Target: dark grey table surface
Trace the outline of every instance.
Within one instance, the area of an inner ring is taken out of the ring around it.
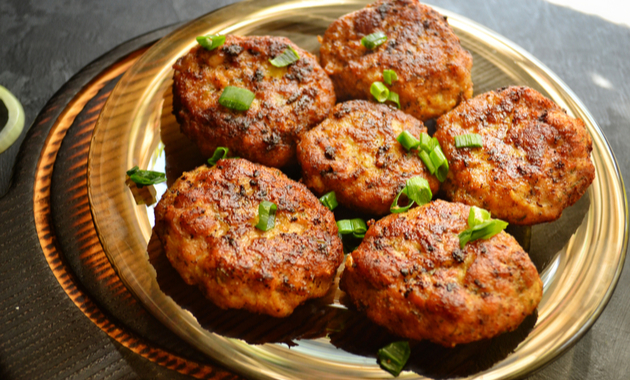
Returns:
[[[234,1],[168,0],[141,1],[115,0],[92,2],[73,0],[50,0],[44,1],[0,0],[0,85],[7,87],[25,106],[27,128],[51,96],[81,68],[116,46],[132,38],[164,26],[192,19]],[[541,60],[565,82],[584,103],[606,135],[619,163],[624,178],[630,178],[630,155],[628,130],[630,121],[630,28],[538,0],[433,0],[432,4],[465,16],[503,35]],[[16,309],[16,299],[27,298],[33,291],[59,293],[59,289],[39,289],[36,269],[29,268],[17,273],[3,265],[8,260],[0,240],[0,284],[15,284],[15,293],[0,291],[0,378],[179,378],[178,374],[162,370],[156,365],[134,355],[90,326],[90,321],[50,320],[51,326],[59,326],[62,335],[54,338],[64,342],[64,334],[86,334],[92,343],[82,350],[64,343],[48,352],[34,349],[40,342],[52,339],[48,332],[32,332],[41,335],[36,339],[15,335],[16,322],[24,332],[42,312],[35,308]],[[592,328],[576,345],[547,367],[532,375],[530,379],[626,379],[630,377],[630,271],[626,269],[607,308]],[[26,134],[26,129],[16,144],[0,155],[0,197],[10,185],[19,147]],[[76,322],[75,330],[63,330],[63,325]],[[623,0],[619,0],[620,12],[623,12]],[[18,344],[15,339],[21,339],[29,343]]]

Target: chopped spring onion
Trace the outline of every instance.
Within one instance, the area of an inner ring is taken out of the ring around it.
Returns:
[[[433,196],[429,184],[427,180],[418,176],[407,180],[406,185],[397,195],[390,207],[390,212],[395,213],[400,213],[405,212],[411,208],[416,202],[419,206],[429,202]],[[402,194],[405,194],[409,200],[408,206],[398,206],[398,200]]]
[[[229,149],[225,147],[217,147],[214,152],[212,156],[212,157],[207,160],[208,165],[213,166],[221,159],[225,159],[229,153]]]
[[[436,168],[430,158],[429,153],[423,150],[421,150],[419,154],[419,156],[429,171],[432,175],[435,174]]]
[[[196,37],[197,43],[207,50],[213,50],[223,45],[225,41],[226,37],[219,35],[208,35],[204,36],[200,36]]]
[[[274,203],[267,201],[262,201],[259,205],[259,212],[258,210],[259,221],[255,227],[263,231],[267,231],[273,228],[275,224],[275,218],[277,207]]]
[[[334,210],[338,205],[338,203],[336,199],[336,195],[334,191],[332,191],[319,198],[320,202],[330,210]]]
[[[233,86],[227,86],[223,91],[219,99],[219,102],[222,106],[239,111],[244,111],[248,110],[252,102],[255,97],[255,94],[247,89]]]
[[[388,96],[387,101],[390,101],[395,103],[396,105],[397,103],[397,108],[399,109],[401,108],[399,99],[399,95],[396,92],[390,91]]]
[[[377,47],[381,45],[387,41],[387,36],[382,32],[376,32],[362,38],[361,40],[361,44],[366,48],[372,50]]]
[[[382,369],[384,369],[395,377],[397,377],[400,373],[409,359],[411,351],[408,341],[400,341],[389,344],[377,352],[378,362]]]
[[[398,80],[398,78],[396,72],[392,70],[387,70],[387,69],[383,71],[383,75],[384,81],[387,85],[391,85],[394,81]]]
[[[145,170],[141,170],[137,167],[139,166],[135,166],[126,172],[130,179],[140,188],[144,186],[152,185],[166,181],[166,177],[165,173],[158,172],[154,171]]]
[[[438,145],[433,149],[429,155],[431,160],[433,164],[436,168],[435,174],[437,178],[440,182],[444,182],[447,176],[449,169],[449,165],[447,160],[443,153],[438,142]]]
[[[388,100],[389,96],[389,91],[385,85],[381,82],[375,82],[371,84],[370,91],[371,93],[378,102],[382,103]]]
[[[469,228],[463,231],[458,235],[460,243],[460,248],[463,248],[468,242],[483,239],[488,239],[499,233],[507,227],[508,223],[497,219],[491,219],[488,211],[473,206],[471,207],[468,219],[468,226]]]
[[[489,211],[475,206],[472,206],[469,213],[468,222],[469,227],[473,227],[486,221],[491,219],[491,215]]]
[[[283,53],[268,61],[274,66],[277,67],[285,67],[299,60],[300,58],[299,54],[289,45],[283,52]]]
[[[428,153],[430,153],[433,149],[435,145],[434,146],[434,141],[437,141],[437,139],[433,140],[428,134],[424,133],[422,133],[420,137],[420,148]]]
[[[356,238],[363,238],[367,230],[367,226],[364,220],[359,218],[353,219],[346,219],[337,221],[338,230],[341,235],[347,235],[352,234]]]
[[[463,148],[482,147],[483,145],[482,135],[471,133],[473,134],[466,134],[458,136],[455,136],[455,144],[456,148]]]
[[[397,141],[408,151],[419,146],[420,142],[420,141],[415,138],[411,133],[405,130],[397,136]]]
[[[6,107],[8,114],[8,118],[6,123],[4,126],[0,125],[0,153],[4,152],[8,148],[13,145],[20,135],[23,129],[25,121],[25,116],[23,108],[18,99],[8,90],[4,87],[0,85],[0,100]]]

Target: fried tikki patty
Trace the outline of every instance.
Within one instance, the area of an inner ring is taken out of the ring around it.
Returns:
[[[329,118],[313,129],[302,135],[297,148],[297,156],[303,171],[303,181],[311,190],[320,195],[330,191],[335,191],[338,202],[344,206],[371,214],[382,215],[389,213],[390,207],[397,194],[405,185],[407,179],[420,176],[428,180],[432,193],[438,192],[439,181],[428,171],[415,150],[409,152],[395,139],[405,129],[417,138],[427,130],[420,121],[394,108],[361,100],[355,100],[336,105]]]
[[[516,329],[525,318],[535,310],[542,297],[542,284],[535,267],[527,255],[512,236],[503,231],[489,239],[470,242],[460,250],[458,234],[467,228],[469,206],[438,200],[405,213],[388,215],[369,228],[361,245],[347,257],[340,287],[345,291],[360,310],[364,310],[369,318],[397,335],[416,340],[427,339],[447,347],[493,337],[499,334]]]
[[[228,35],[223,46],[210,51],[198,46],[176,61],[173,86],[174,112],[184,134],[197,144],[203,154],[210,157],[218,146],[228,147],[236,155],[271,167],[282,167],[294,162],[296,139],[299,134],[315,126],[325,118],[335,103],[333,86],[313,55],[301,49],[283,37],[241,37]],[[236,111],[220,105],[218,101],[226,86],[234,86],[248,89],[256,95],[248,111]],[[286,67],[274,67],[269,60],[283,53],[289,45],[301,56],[298,61]]]
[[[241,159],[222,159],[212,168],[202,166],[181,176],[164,195],[155,210],[155,230],[172,265],[189,285],[197,285],[209,299],[222,308],[243,309],[282,318],[292,313],[294,308],[308,299],[320,297],[326,294],[343,259],[342,246],[333,214],[318,201],[304,186],[289,179],[277,169],[272,169]],[[275,227],[265,232],[257,229],[259,204],[264,200],[277,204]]]
[[[522,87],[508,87],[480,95],[466,102],[438,119],[436,136],[451,166],[448,176],[442,187],[450,200],[480,207],[489,210],[493,216],[513,224],[528,225],[556,220],[565,208],[575,203],[584,194],[594,178],[595,172],[590,156],[592,149],[592,141],[582,121],[569,116],[557,105],[533,89]],[[483,140],[483,148],[455,148],[455,136],[474,133],[481,135]]]
[[[374,100],[369,90],[372,83],[378,81],[383,82],[383,69],[396,71],[398,79],[388,88],[398,94],[402,110],[423,121],[443,114],[464,100],[472,97],[473,91],[471,78],[472,56],[461,47],[458,37],[454,34],[445,18],[432,9],[414,0],[380,0],[362,9],[341,17],[330,25],[320,42],[321,65],[333,81],[338,100],[359,99]],[[371,51],[361,44],[361,38],[376,32],[386,33],[387,41]]]

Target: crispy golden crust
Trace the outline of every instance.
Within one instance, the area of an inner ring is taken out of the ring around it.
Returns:
[[[595,172],[590,157],[592,142],[582,121],[569,116],[557,105],[534,90],[523,87],[509,87],[480,95],[462,104],[438,120],[436,136],[450,164],[450,171],[443,187],[449,199],[489,210],[493,216],[514,224],[527,225],[551,221],[560,217],[563,209],[573,204],[584,194],[594,178]],[[482,135],[484,148],[455,149],[454,136],[475,133]]]
[[[438,180],[430,174],[414,150],[409,154],[395,138],[406,129],[417,138],[427,130],[420,121],[394,108],[361,100],[355,100],[336,105],[329,118],[315,128],[301,136],[297,149],[298,160],[303,170],[303,181],[311,189],[320,195],[330,191],[335,191],[337,199],[342,205],[368,213],[380,215],[387,214],[396,195],[405,185],[407,178],[420,176],[428,180],[433,193],[437,192],[439,185]]]
[[[398,335],[415,340],[427,339],[445,346],[452,346],[488,338],[513,330],[536,308],[542,297],[542,283],[532,262],[513,237],[503,232],[487,240],[477,240],[460,249],[458,234],[467,228],[468,206],[437,200],[403,214],[393,214],[382,219],[370,228],[360,246],[347,257],[341,285],[359,309],[365,310],[369,318]]]
[[[209,52],[198,45],[176,62],[173,87],[174,113],[182,128],[182,132],[197,144],[204,155],[211,156],[218,146],[227,146],[236,155],[268,166],[281,167],[291,163],[294,159],[296,139],[298,134],[313,127],[326,117],[336,101],[332,84],[313,55],[301,49],[283,37],[241,37],[228,35],[223,46]],[[219,105],[218,100],[226,86],[242,87],[254,92],[256,96],[248,111],[235,111]],[[275,68],[268,60],[280,54],[290,45],[297,51],[301,58],[296,62],[284,68]]]
[[[320,55],[322,65],[333,81],[338,99],[373,99],[369,88],[374,81],[383,81],[382,71],[389,68],[397,73],[398,80],[388,87],[399,95],[402,110],[423,121],[440,115],[453,108],[460,102],[471,97],[473,92],[471,77],[472,56],[460,46],[459,39],[455,36],[444,17],[416,0],[381,0],[369,5],[365,8],[342,17],[331,24],[321,39]],[[388,36],[388,41],[371,51],[360,45],[364,36],[381,31]]]
[[[343,259],[342,247],[334,217],[304,186],[289,179],[276,169],[267,168],[242,159],[220,160],[213,169],[203,166],[182,175],[164,195],[155,210],[155,230],[165,249],[168,259],[188,284],[198,286],[211,301],[223,308],[234,308],[281,317],[291,314],[296,306],[308,299],[320,297],[326,294]],[[265,199],[278,205],[275,228],[265,232],[257,229],[259,203]]]

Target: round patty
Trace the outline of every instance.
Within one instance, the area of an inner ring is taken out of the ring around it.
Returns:
[[[517,328],[524,318],[535,310],[542,297],[542,283],[534,266],[527,255],[512,236],[502,232],[487,240],[475,240],[460,250],[458,234],[467,228],[469,206],[438,200],[405,213],[389,215],[370,227],[361,245],[347,257],[340,287],[346,292],[360,310],[365,310],[369,318],[397,335],[416,340],[427,339],[445,346],[453,346],[492,337]]]
[[[155,210],[155,231],[163,245],[168,259],[188,284],[198,286],[208,298],[221,308],[234,308],[281,317],[291,314],[294,308],[308,299],[320,297],[326,294],[343,259],[342,246],[333,214],[318,201],[304,186],[289,179],[278,170],[264,167],[242,159],[223,159],[213,169],[203,166],[183,174],[164,195]],[[275,227],[265,232],[257,229],[259,204],[265,200],[277,205]]]
[[[228,35],[223,46],[209,51],[198,45],[175,63],[173,88],[174,112],[184,134],[198,145],[202,153],[209,157],[218,146],[229,147],[235,155],[269,166],[282,167],[292,162],[295,156],[296,138],[300,133],[313,127],[326,117],[336,101],[332,84],[313,55],[299,48],[285,37],[241,37]],[[226,86],[234,86],[248,89],[256,95],[248,111],[236,111],[220,105],[218,101]],[[287,67],[275,68],[268,60],[283,53],[289,45],[298,52],[300,59]]]
[[[388,69],[396,72],[398,80],[388,87],[399,95],[402,110],[423,121],[440,115],[451,109],[464,100],[472,97],[473,90],[471,78],[472,56],[460,46],[459,39],[452,31],[445,18],[432,9],[414,0],[381,0],[369,5],[365,8],[342,17],[331,24],[320,41],[321,64],[333,81],[337,97],[341,100],[354,99],[373,99],[369,88],[374,81],[383,82],[383,70]],[[361,45],[362,37],[381,31],[387,35],[387,41],[372,51]]]
[[[336,105],[329,118],[313,129],[302,135],[297,148],[298,159],[303,171],[303,182],[316,193],[320,195],[333,190],[340,204],[350,208],[377,215],[387,214],[396,195],[405,185],[407,179],[420,176],[428,180],[432,192],[436,193],[439,187],[439,181],[428,171],[415,150],[409,152],[395,139],[405,129],[417,138],[427,130],[420,121],[394,108],[361,100],[355,100]]]
[[[462,104],[439,119],[435,136],[439,141],[451,168],[442,187],[449,199],[489,210],[493,216],[513,224],[527,225],[552,221],[560,217],[563,209],[573,204],[584,194],[594,178],[595,172],[590,157],[592,142],[583,122],[567,115],[565,111],[533,89],[522,87],[508,87],[480,95]],[[483,140],[483,148],[455,148],[455,136],[473,133],[481,135]]]

